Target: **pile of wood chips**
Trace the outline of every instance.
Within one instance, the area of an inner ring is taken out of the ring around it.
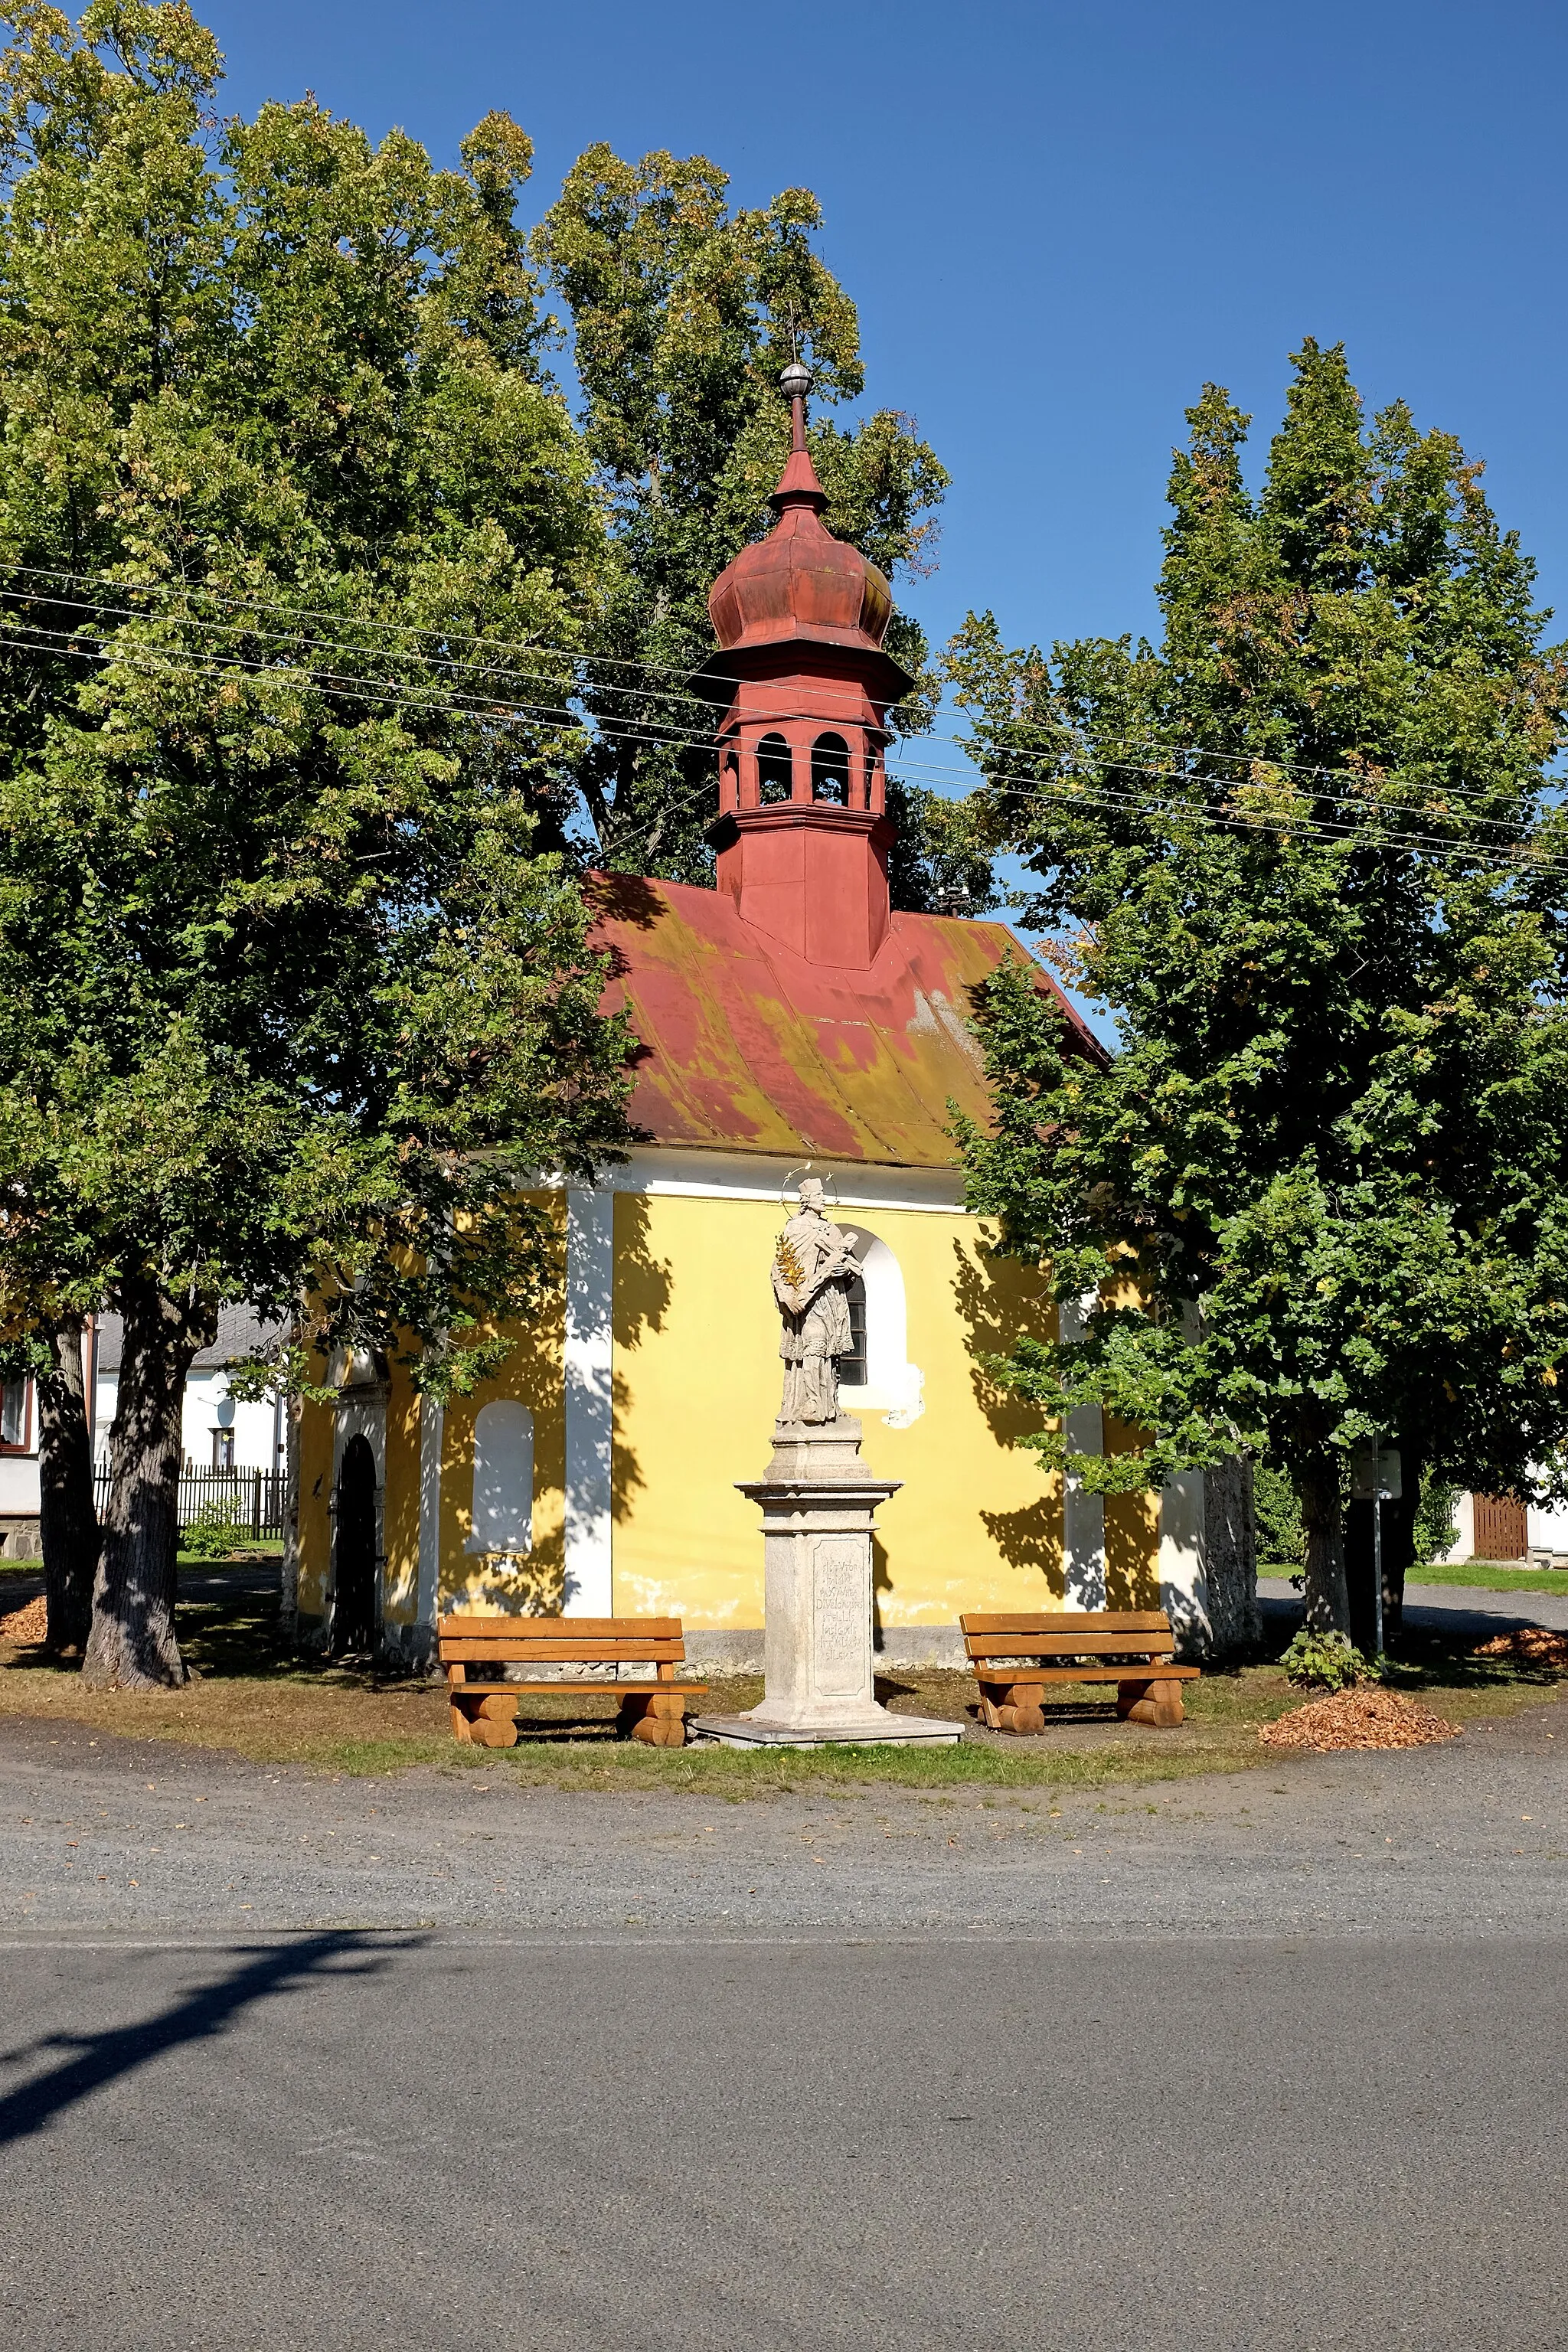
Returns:
[[[17,1646],[26,1646],[43,1643],[47,1633],[47,1606],[45,1597],[40,1593],[20,1608],[0,1615],[0,1643]]]
[[[1377,1686],[1363,1686],[1317,1698],[1259,1728],[1259,1740],[1269,1747],[1325,1751],[1406,1748],[1444,1741],[1460,1735],[1458,1728],[1414,1699]]]
[[[1546,1670],[1568,1677],[1568,1633],[1537,1626],[1521,1626],[1500,1633],[1479,1646],[1474,1654],[1481,1658],[1499,1658],[1519,1665]]]

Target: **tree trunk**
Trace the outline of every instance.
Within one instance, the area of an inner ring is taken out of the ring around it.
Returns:
[[[36,1376],[35,1393],[37,1406],[41,1536],[46,1593],[47,1649],[58,1655],[79,1656],[88,1642],[100,1546],[83,1366],[81,1321],[72,1319],[53,1333],[54,1368]]]
[[[1419,1507],[1423,1464],[1419,1442],[1403,1433],[1391,1442],[1401,1456],[1401,1496],[1384,1504],[1382,1531],[1383,1568],[1384,1646],[1391,1651],[1402,1633],[1405,1576],[1415,1558],[1415,1525]],[[1373,1505],[1370,1502],[1352,1502],[1346,1513],[1345,1549],[1352,1642],[1370,1657],[1375,1645]]]
[[[280,1636],[285,1646],[291,1650],[297,1645],[299,1628],[300,1549],[300,1400],[291,1395],[286,1401],[286,1475],[283,1513],[283,1554],[280,1602]]]
[[[111,1482],[93,1600],[92,1622],[83,1669],[83,1682],[91,1688],[143,1688],[177,1685],[186,1678],[174,1632],[179,1476],[182,1456],[182,1410],[189,1362],[206,1334],[196,1318],[149,1281],[139,1280],[121,1284],[123,1345],[117,1408],[109,1440]]]
[[[1350,1614],[1345,1567],[1341,1474],[1339,1457],[1327,1450],[1310,1455],[1292,1472],[1292,1480],[1301,1509],[1305,1536],[1305,1627],[1310,1632],[1349,1633]]]

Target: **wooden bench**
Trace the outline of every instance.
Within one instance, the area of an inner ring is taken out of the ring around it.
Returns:
[[[1199,1676],[1199,1668],[1173,1663],[1171,1622],[1164,1612],[963,1614],[961,1623],[979,1687],[981,1717],[988,1727],[1021,1734],[1042,1731],[1044,1686],[1059,1683],[1115,1683],[1117,1715],[1123,1719],[1172,1728],[1184,1721],[1181,1682]]]
[[[439,1656],[446,1667],[454,1738],[497,1748],[517,1744],[519,1698],[531,1688],[557,1694],[611,1693],[622,1700],[617,1727],[647,1744],[678,1747],[684,1744],[686,1701],[705,1692],[706,1685],[675,1678],[686,1654],[679,1618],[512,1617],[448,1615],[438,1627]],[[598,1677],[470,1679],[469,1668],[517,1664],[616,1668],[652,1663],[656,1679],[627,1680],[618,1671]]]

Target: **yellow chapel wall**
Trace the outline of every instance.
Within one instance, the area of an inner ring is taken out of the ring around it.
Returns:
[[[679,1612],[693,1629],[752,1629],[763,1624],[763,1549],[758,1512],[734,1485],[764,1475],[782,1376],[768,1271],[784,1211],[765,1201],[620,1192],[616,1196],[614,1604],[618,1613]],[[1061,1482],[1010,1441],[1039,1422],[992,1391],[972,1350],[1004,1347],[1022,1330],[1054,1331],[1056,1316],[1042,1278],[1027,1268],[985,1256],[986,1227],[955,1212],[843,1209],[840,1218],[883,1239],[899,1262],[906,1293],[908,1359],[924,1373],[924,1412],[905,1429],[888,1428],[879,1411],[863,1413],[863,1454],[878,1475],[905,1482],[878,1513],[877,1605],[886,1625],[952,1625],[964,1610],[1060,1606],[1063,1584]],[[1107,1509],[1108,1573],[1117,1604],[1157,1601],[1157,1540],[1150,1506],[1136,1498],[1113,1498]]]
[[[453,1397],[445,1408],[439,1505],[438,1612],[498,1610],[528,1613],[556,1613],[562,1607],[564,1574],[565,1437],[563,1370],[565,1294],[557,1284],[531,1321],[518,1329],[517,1344],[494,1374],[465,1397]],[[498,1399],[514,1399],[528,1407],[533,1423],[532,1549],[513,1570],[492,1556],[471,1554],[466,1548],[471,1530],[476,1418],[483,1405]],[[547,1198],[563,1244],[566,1204],[559,1192]]]

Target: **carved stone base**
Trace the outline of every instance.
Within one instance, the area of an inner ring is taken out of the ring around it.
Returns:
[[[951,1744],[961,1737],[960,1725],[890,1713],[875,1699],[872,1658],[872,1539],[875,1511],[902,1483],[878,1480],[859,1455],[860,1423],[842,1414],[828,1425],[775,1423],[773,1454],[766,1478],[739,1486],[763,1511],[765,1564],[764,1698],[757,1707],[735,1717],[700,1717],[689,1725],[693,1735],[736,1746],[875,1741],[902,1744]]]

